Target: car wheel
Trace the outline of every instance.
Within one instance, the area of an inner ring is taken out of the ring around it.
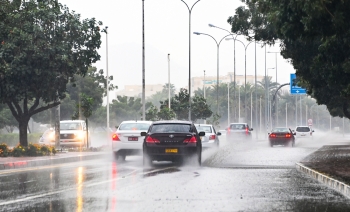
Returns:
[[[202,156],[201,158],[202,155],[200,151],[198,154],[197,152],[198,156],[197,154],[198,165],[201,166],[202,162]]]
[[[125,154],[121,154],[121,153],[116,152],[114,153],[115,155],[115,159],[118,161],[124,162],[126,157],[126,155]]]

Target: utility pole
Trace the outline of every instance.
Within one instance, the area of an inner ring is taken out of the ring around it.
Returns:
[[[171,109],[171,103],[170,98],[171,100],[171,95],[170,88],[171,90],[170,81],[170,54],[168,54],[168,101],[169,109]]]

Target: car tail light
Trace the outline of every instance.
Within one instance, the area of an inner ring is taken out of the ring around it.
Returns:
[[[112,136],[112,140],[115,141],[120,141],[118,134],[113,134]]]
[[[161,142],[157,139],[150,136],[149,135],[146,139],[146,143],[159,143]]]
[[[270,134],[269,137],[274,138],[276,137],[276,134]]]
[[[196,143],[197,141],[196,137],[194,136],[192,136],[192,137],[184,140],[184,143]]]
[[[209,138],[209,140],[215,140],[216,139],[216,135],[210,135]]]
[[[245,134],[248,134],[249,130],[247,127],[245,132],[247,133]]]
[[[285,136],[286,138],[290,138],[291,136],[291,134],[286,134]]]

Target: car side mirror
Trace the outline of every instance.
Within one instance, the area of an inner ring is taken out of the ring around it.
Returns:
[[[315,132],[313,129],[312,132]]]
[[[270,133],[267,134],[270,135]]]
[[[217,132],[218,137],[219,136],[222,135],[221,132]]]
[[[146,136],[148,134],[145,132],[141,132],[141,136]]]
[[[199,132],[199,136],[205,136],[205,132],[201,131],[203,132]]]
[[[294,133],[293,131],[293,135],[296,135],[295,131]]]
[[[251,128],[250,131],[253,131],[253,128]]]

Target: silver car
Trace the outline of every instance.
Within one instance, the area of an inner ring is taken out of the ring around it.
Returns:
[[[114,153],[117,160],[125,160],[126,156],[131,155],[142,155],[142,147],[144,136],[141,136],[141,132],[147,131],[153,121],[123,121],[119,126],[116,131],[112,136],[112,149]]]
[[[251,140],[252,138],[252,134],[253,128],[250,128],[248,124],[246,123],[230,123],[230,124],[226,129],[226,136],[228,141],[239,139],[242,139],[247,140],[245,139]]]
[[[203,150],[204,148],[208,148],[219,147],[220,142],[218,136],[222,135],[221,134],[221,132],[216,132],[215,128],[210,124],[195,124],[195,126],[197,130],[197,132],[205,132],[205,136],[201,136],[202,146]]]

